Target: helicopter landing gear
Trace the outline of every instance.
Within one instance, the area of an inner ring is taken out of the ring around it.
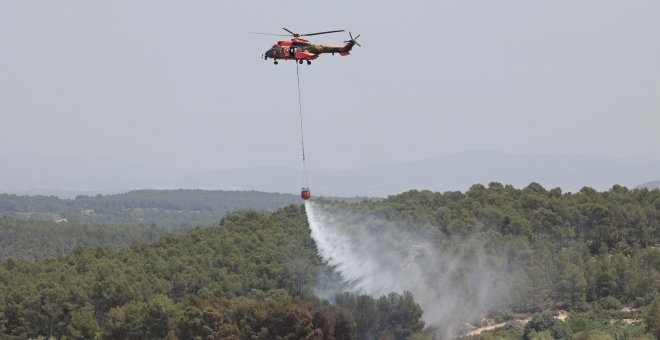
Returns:
[[[307,60],[307,65],[311,65],[311,61],[309,60]]]
[[[303,60],[302,59],[298,61],[300,63],[298,64],[303,64]]]
[[[274,64],[277,65],[278,63],[277,59],[276,61],[275,59]]]

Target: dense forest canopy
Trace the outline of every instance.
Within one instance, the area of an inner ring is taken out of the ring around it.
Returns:
[[[491,314],[510,317],[515,314],[564,309],[573,313],[610,312],[626,306],[630,308],[646,306],[657,298],[660,283],[660,190],[630,189],[617,185],[603,193],[586,187],[576,193],[564,193],[558,188],[547,190],[535,182],[522,189],[491,182],[488,186],[474,185],[466,192],[451,192],[439,193],[415,190],[389,197],[381,202],[364,201],[358,204],[334,203],[328,210],[336,209],[338,215],[350,211],[355,215],[373,216],[385,220],[394,221],[415,233],[434,240],[437,245],[459,254],[463,244],[479,245],[474,254],[486,255],[480,259],[490,268],[491,294],[498,297],[491,309]],[[464,286],[459,279],[456,286],[456,294]],[[476,262],[472,259],[459,265],[468,266]],[[465,273],[470,268],[459,269],[458,273]]]
[[[119,251],[106,247],[78,247],[65,256],[36,262],[6,259],[0,267],[0,331],[7,336],[16,338],[35,337],[39,335],[68,336],[75,338],[89,338],[101,333],[110,338],[161,338],[167,336],[185,338],[213,335],[225,339],[245,339],[253,336],[271,338],[278,336],[294,339],[315,336],[347,338],[359,332],[373,332],[406,336],[422,329],[421,312],[410,294],[390,294],[379,299],[348,295],[343,301],[359,299],[361,304],[348,306],[332,305],[314,298],[312,292],[321,264],[305,224],[304,213],[300,206],[290,206],[271,214],[252,211],[228,216],[216,227],[194,229],[183,235],[169,234],[151,244],[135,243]],[[353,315],[360,315],[363,304],[374,307],[369,317],[376,317],[379,322],[364,330],[358,327]]]
[[[150,242],[165,234],[166,230],[160,227],[140,225],[88,224],[79,224],[61,223],[46,221],[21,219],[10,216],[0,216],[0,259],[10,257],[17,259],[39,259],[67,254],[77,245],[122,247],[138,241]]]
[[[134,224],[153,225],[169,228],[183,229],[196,226],[217,224],[222,216],[230,212],[242,210],[257,210],[272,211],[300,201],[297,195],[248,191],[181,190],[138,190],[121,194],[88,196],[82,195],[72,199],[61,199],[54,196],[20,196],[8,194],[0,194],[0,214],[12,215],[17,217],[52,221],[65,219],[70,223]]]
[[[271,212],[247,211],[226,215],[217,226],[193,229],[180,235],[168,234],[151,243],[138,242],[118,250],[108,247],[75,247],[68,255],[36,261],[6,259],[0,262],[0,333],[6,337],[67,336],[73,338],[193,338],[240,339],[251,338],[400,339],[425,336],[421,310],[410,293],[398,292],[379,297],[340,293],[333,304],[314,297],[315,287],[328,275],[311,237],[303,207],[293,205]],[[660,190],[634,189],[616,186],[602,193],[587,187],[576,193],[562,193],[560,189],[547,190],[534,182],[521,190],[497,183],[473,186],[466,192],[438,193],[414,190],[382,200],[356,203],[318,201],[330,210],[349,211],[391,220],[449,246],[474,237],[484,240],[485,250],[500,276],[490,279],[516,284],[516,291],[506,293],[488,315],[506,321],[516,314],[531,314],[549,310],[565,309],[574,316],[559,324],[540,314],[524,328],[498,333],[505,338],[587,338],[593,331],[623,339],[660,335],[660,321],[655,310],[660,310]],[[641,320],[633,326],[595,326],[593,315],[615,315],[624,305],[640,309],[632,317]]]

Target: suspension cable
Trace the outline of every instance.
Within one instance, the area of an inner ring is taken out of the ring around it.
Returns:
[[[309,188],[309,178],[307,168],[304,141],[303,119],[302,112],[301,96],[299,68],[297,60],[294,60],[296,64],[297,83],[298,89],[299,114],[300,121],[301,143],[302,154],[303,176],[303,184],[305,188]]]

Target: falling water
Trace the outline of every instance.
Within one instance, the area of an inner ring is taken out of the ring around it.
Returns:
[[[462,244],[443,247],[419,226],[401,225],[379,218],[330,209],[320,204],[307,201],[305,206],[312,237],[316,243],[320,257],[342,277],[345,289],[377,297],[390,292],[411,291],[424,311],[423,318],[426,324],[435,330],[436,336],[447,338],[455,334],[464,324],[478,317],[495,302],[492,292],[491,272],[479,250],[477,243],[473,240],[465,240]]]

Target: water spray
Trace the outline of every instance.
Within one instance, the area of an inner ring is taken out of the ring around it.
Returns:
[[[464,324],[480,316],[498,300],[492,292],[493,283],[491,279],[493,270],[486,265],[485,256],[481,253],[479,243],[476,239],[468,239],[457,245],[441,247],[440,242],[431,239],[423,233],[424,227],[400,224],[359,213],[339,211],[315,202],[304,201],[312,237],[316,243],[319,255],[325,263],[339,273],[343,282],[341,288],[357,293],[377,297],[393,292],[410,291],[424,311],[423,319],[438,338],[449,338],[462,329]]]

